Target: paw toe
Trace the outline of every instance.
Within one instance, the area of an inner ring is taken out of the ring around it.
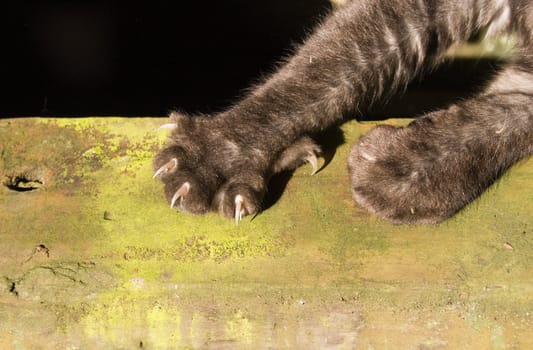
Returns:
[[[177,158],[172,158],[171,160],[164,164],[156,170],[153,176],[154,179],[162,177],[169,173],[170,173],[176,170],[178,165],[178,161]]]
[[[180,186],[173,196],[170,203],[170,207],[171,209],[175,207],[177,201],[179,200],[179,206],[183,208],[183,201],[189,192],[190,188],[190,184],[189,182],[185,182],[184,184]]]
[[[229,218],[234,219],[237,224],[241,221],[244,216],[254,214],[258,212],[263,198],[263,190],[254,188],[245,183],[229,183],[222,187],[215,196],[213,203],[213,207],[217,208],[220,213]]]
[[[165,193],[171,209],[176,208],[181,211],[188,212],[194,214],[202,214],[207,212],[210,210],[209,193],[206,189],[197,182],[189,178],[185,181],[180,176],[180,178],[165,184]]]
[[[318,155],[322,154],[320,148],[309,136],[303,136],[281,153],[273,167],[273,173],[277,173],[289,170],[293,170],[305,163],[311,164],[312,168],[312,175],[319,171],[318,162]]]

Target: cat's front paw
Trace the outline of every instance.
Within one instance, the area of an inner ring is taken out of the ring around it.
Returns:
[[[203,214],[210,211],[217,211],[239,222],[244,215],[254,214],[258,211],[266,188],[267,166],[265,158],[249,149],[246,144],[241,144],[228,128],[214,118],[206,117],[191,117],[172,112],[169,123],[162,126],[172,130],[168,143],[154,158],[154,178],[159,178],[164,184],[164,192],[170,207],[195,214]]]
[[[477,195],[480,187],[474,184],[478,180],[471,175],[477,163],[453,138],[447,139],[443,133],[433,129],[431,119],[417,121],[406,127],[378,126],[362,137],[352,148],[349,159],[349,168],[354,199],[358,204],[377,215],[395,223],[410,224],[428,224],[437,223],[449,217],[459,210]]]
[[[154,158],[154,178],[159,178],[164,184],[164,192],[170,207],[195,214],[203,214],[210,211],[216,211],[238,222],[246,215],[254,214],[260,211],[264,195],[271,175],[284,170],[291,170],[305,162],[312,163],[313,173],[317,171],[317,155],[321,150],[310,138],[305,136],[295,142],[284,151],[276,153],[249,145],[222,121],[214,118],[204,117],[189,117],[172,112],[169,124],[163,124],[163,128],[172,129],[168,144]]]

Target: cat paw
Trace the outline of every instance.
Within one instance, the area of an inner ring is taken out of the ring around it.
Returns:
[[[454,214],[475,197],[478,190],[471,172],[476,162],[460,144],[432,127],[432,119],[426,118],[414,122],[406,127],[378,126],[365,135],[352,147],[349,158],[349,170],[352,183],[352,192],[356,202],[371,212],[394,223],[409,224],[431,224],[440,222]]]
[[[238,223],[247,215],[251,215],[260,211],[262,202],[270,176],[277,172],[293,169],[308,161],[313,167],[313,173],[318,170],[317,156],[321,149],[308,137],[302,137],[275,158],[240,141],[224,123],[216,119],[207,117],[189,117],[172,112],[169,124],[164,124],[162,128],[172,130],[168,144],[155,157],[153,162],[154,176],[163,182],[165,195],[170,207],[195,214],[203,214],[214,210]]]
[[[276,173],[293,170],[306,163],[310,164],[312,168],[310,175],[314,175],[320,170],[318,164],[318,157],[321,153],[321,149],[309,136],[303,136],[282,152],[273,167],[272,172]]]
[[[227,127],[217,119],[208,117],[191,117],[172,112],[169,124],[165,124],[161,127],[172,130],[168,143],[155,157],[153,162],[154,176],[163,182],[165,196],[171,208],[195,214],[202,214],[212,211],[217,211],[228,217],[233,218],[238,222],[243,216],[256,213],[259,209],[266,188],[267,164],[261,154],[238,141]]]

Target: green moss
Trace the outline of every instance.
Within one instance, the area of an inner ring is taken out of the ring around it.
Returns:
[[[151,347],[156,348],[199,348],[222,341],[245,348],[255,346],[264,334],[270,334],[271,347],[299,346],[291,336],[300,332],[317,344],[338,329],[348,334],[367,320],[367,333],[377,325],[402,323],[425,330],[427,319],[471,334],[482,326],[494,332],[496,345],[500,346],[510,334],[524,340],[526,329],[516,325],[531,325],[531,317],[523,310],[532,310],[530,295],[532,275],[533,191],[529,183],[533,175],[533,159],[517,165],[469,207],[451,219],[437,226],[395,226],[378,219],[353,204],[345,162],[351,144],[376,123],[346,123],[341,129],[347,141],[336,148],[332,161],[313,177],[307,168],[297,169],[274,205],[253,218],[245,218],[239,226],[216,214],[197,216],[170,210],[163,197],[161,182],[152,179],[152,156],[165,140],[165,132],[156,132],[160,119],[89,118],[49,120],[23,119],[0,121],[0,176],[25,174],[31,179],[45,179],[43,187],[35,191],[15,192],[0,185],[0,240],[9,243],[0,245],[0,275],[3,281],[1,297],[24,309],[24,302],[43,313],[43,318],[56,320],[55,326],[74,346],[90,348],[98,344],[119,348]],[[0,336],[20,326],[14,315],[0,313]],[[10,291],[13,281],[24,281],[18,298]],[[369,333],[365,339],[389,339],[390,334]],[[49,257],[34,249],[41,243],[50,250]],[[390,120],[387,124],[404,125],[410,121]],[[341,344],[350,344],[348,335],[337,339]],[[398,318],[382,321],[388,312]],[[28,344],[21,336],[12,343]],[[67,266],[69,273],[53,274]],[[80,335],[82,340],[71,340],[70,335]]]

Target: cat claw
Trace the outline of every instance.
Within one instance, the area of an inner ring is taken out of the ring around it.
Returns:
[[[309,152],[309,154],[308,156],[304,158],[304,160],[311,164],[312,168],[311,176],[316,174],[319,169],[318,166],[318,161],[317,157],[313,152]]]
[[[244,201],[243,197],[241,195],[237,195],[235,198],[235,224],[238,225],[241,220],[245,212],[243,208],[242,210],[242,205]]]
[[[158,130],[167,129],[174,130],[178,128],[178,120],[180,116],[178,113],[174,112],[172,112],[169,116],[170,122],[162,125],[158,128]]]
[[[177,159],[175,158],[172,159],[157,170],[153,176],[154,179],[159,177],[164,174],[165,174],[170,171],[171,171],[177,167],[178,163]]]
[[[162,125],[158,128],[158,132],[160,130],[166,129],[168,129],[172,130],[177,129],[177,124],[175,123],[167,123]]]
[[[180,202],[180,206],[183,199],[188,193],[190,189],[190,185],[189,182],[185,182],[176,192],[173,197],[171,201],[170,207],[171,209],[174,208],[175,205],[179,198]]]

